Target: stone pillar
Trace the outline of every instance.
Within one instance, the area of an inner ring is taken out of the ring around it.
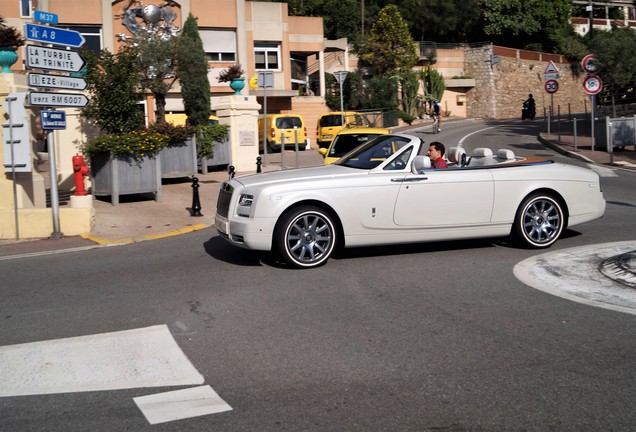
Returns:
[[[259,155],[258,138],[258,113],[261,105],[256,102],[256,96],[231,95],[211,98],[212,106],[216,111],[220,124],[226,124],[230,126],[229,132],[230,152],[230,165],[234,166],[236,172],[252,172],[256,170],[256,159]]]

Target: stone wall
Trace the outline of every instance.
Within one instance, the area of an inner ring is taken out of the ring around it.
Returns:
[[[561,114],[590,111],[590,99],[583,89],[582,84],[585,75],[578,63],[570,63],[564,56],[560,55],[514,49],[485,44],[481,46],[466,47],[465,64],[466,74],[475,78],[475,87],[467,92],[467,117],[500,119],[511,118],[520,118],[522,102],[532,93],[536,101],[537,115],[541,115],[552,105],[555,114],[560,110]],[[562,75],[558,80],[559,90],[551,96],[545,89],[544,71],[551,60]]]

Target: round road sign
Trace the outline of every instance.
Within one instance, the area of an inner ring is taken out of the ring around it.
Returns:
[[[546,80],[545,86],[544,84],[545,89],[548,93],[552,94],[557,92],[559,87],[558,81],[552,79],[547,81]]]
[[[602,81],[598,76],[592,75],[586,78],[583,83],[584,90],[589,94],[592,95],[596,94],[600,92],[602,88]]]
[[[598,67],[595,63],[595,56],[592,54],[585,56],[581,62],[581,65],[584,71],[590,74],[594,74],[598,71]]]

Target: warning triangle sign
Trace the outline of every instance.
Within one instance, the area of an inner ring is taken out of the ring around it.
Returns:
[[[560,74],[556,66],[553,62],[554,61],[550,61],[547,66],[544,72],[544,78],[545,80],[556,79],[560,78]]]
[[[544,72],[546,74],[560,73],[553,61],[549,61],[549,62]]]

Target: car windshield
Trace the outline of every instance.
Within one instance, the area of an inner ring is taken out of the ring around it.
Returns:
[[[292,129],[295,127],[301,128],[303,126],[299,117],[281,117],[276,120],[276,127],[279,129]]]
[[[411,142],[410,138],[390,135],[383,135],[373,139],[369,140],[341,158],[334,164],[361,169],[373,169]]]
[[[328,157],[340,157],[353,150],[369,140],[378,136],[378,134],[372,134],[360,133],[358,134],[341,134],[336,136],[329,150]]]

